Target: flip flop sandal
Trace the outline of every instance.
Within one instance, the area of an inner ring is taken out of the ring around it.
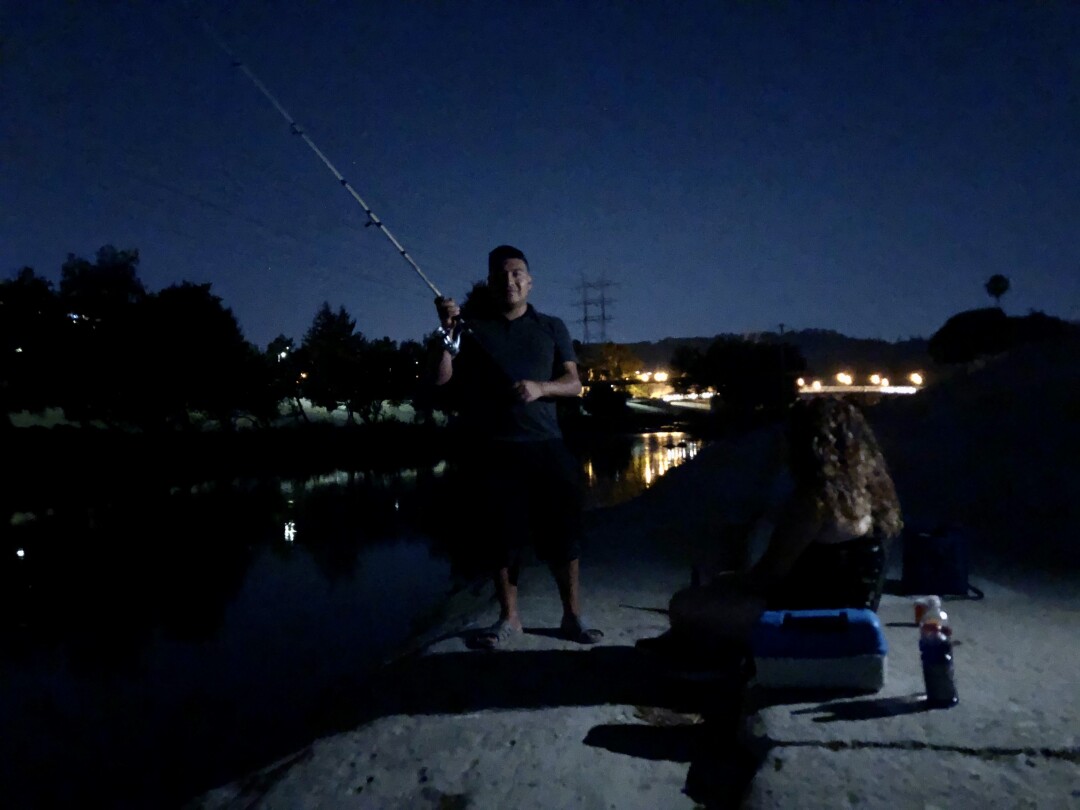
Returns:
[[[522,634],[523,630],[515,627],[507,620],[501,619],[489,627],[478,632],[475,637],[475,646],[485,649],[496,649],[507,645],[511,639]]]
[[[603,632],[598,629],[590,627],[582,617],[564,617],[560,627],[560,632],[563,638],[582,644],[590,645],[598,643],[604,636]]]

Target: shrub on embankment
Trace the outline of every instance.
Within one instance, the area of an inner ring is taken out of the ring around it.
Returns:
[[[17,428],[4,432],[4,451],[0,464],[0,490],[13,499],[20,493],[59,495],[78,492],[83,498],[95,491],[126,487],[175,486],[236,478],[278,476],[304,476],[341,469],[354,470],[391,470],[435,463],[447,453],[446,433],[437,426],[389,422],[370,425],[339,426],[328,423],[247,431],[165,431],[153,433],[62,426]]]

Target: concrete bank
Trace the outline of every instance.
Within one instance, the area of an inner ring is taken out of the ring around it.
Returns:
[[[715,546],[726,525],[747,522],[762,504],[775,458],[773,434],[765,431],[708,447],[693,463],[673,470],[637,500],[593,515],[583,559],[583,595],[587,617],[607,634],[598,646],[586,649],[556,637],[560,607],[553,582],[542,567],[523,572],[520,602],[527,633],[506,650],[477,653],[466,646],[467,631],[492,621],[495,609],[489,599],[463,600],[438,629],[366,686],[364,715],[348,730],[313,742],[295,754],[193,800],[190,808],[524,808],[865,807],[1080,807],[1076,670],[1080,615],[1074,583],[1022,577],[1015,582],[978,581],[987,593],[984,601],[949,604],[956,629],[960,704],[949,710],[923,711],[921,674],[909,598],[886,595],[880,613],[890,647],[887,684],[879,694],[840,698],[785,695],[750,689],[748,706],[754,711],[741,740],[747,747],[732,746],[724,711],[736,704],[733,690],[678,681],[632,648],[636,640],[667,628],[664,607],[673,592],[687,583],[691,563],[721,557]]]

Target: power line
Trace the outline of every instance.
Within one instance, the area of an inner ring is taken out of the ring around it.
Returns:
[[[614,319],[608,313],[608,304],[616,303],[614,299],[609,298],[606,293],[607,288],[618,285],[602,276],[599,281],[586,281],[583,274],[581,284],[574,288],[581,293],[580,304],[582,308],[582,317],[576,321],[583,324],[584,338],[585,345],[591,343],[590,324],[598,323],[600,327],[600,342],[607,343],[607,323]],[[593,314],[592,307],[598,307],[598,314]],[[599,295],[590,295],[590,291],[599,291]]]

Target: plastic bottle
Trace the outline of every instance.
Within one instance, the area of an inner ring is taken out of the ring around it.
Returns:
[[[920,626],[927,621],[936,621],[940,624],[944,625],[947,621],[947,617],[942,608],[942,602],[939,596],[933,595],[923,597],[916,601],[915,606],[915,623]]]
[[[926,694],[926,704],[933,708],[946,708],[957,704],[959,700],[955,682],[955,677],[951,639],[951,628],[944,621],[925,620],[920,628],[920,638],[919,643]]]

